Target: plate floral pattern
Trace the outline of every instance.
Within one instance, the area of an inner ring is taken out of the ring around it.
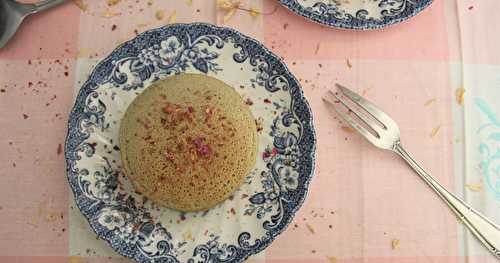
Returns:
[[[375,29],[381,28],[404,21],[418,13],[431,4],[433,0],[280,0],[281,3],[292,11],[299,14],[304,17],[316,22],[330,26],[345,29],[356,29],[360,30]]]
[[[188,24],[177,24],[145,32],[134,39],[123,44],[98,64],[79,92],[69,120],[65,151],[68,179],[79,208],[99,237],[105,240],[120,254],[134,259],[138,262],[240,262],[266,248],[288,225],[304,200],[313,173],[316,141],[311,111],[298,82],[280,59],[256,41],[233,30],[200,23]],[[235,88],[247,101],[258,124],[260,153],[255,167],[242,186],[230,199],[207,211],[192,213],[183,213],[160,207],[134,191],[126,176],[122,173],[117,139],[120,120],[128,104],[146,87],[156,80],[184,72],[205,74],[222,80]]]

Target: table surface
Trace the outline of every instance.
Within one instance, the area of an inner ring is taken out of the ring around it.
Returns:
[[[500,7],[498,0],[438,0],[420,14],[406,22],[382,30],[359,32],[332,29],[310,22],[280,6],[276,0],[243,0],[245,7],[260,10],[267,14],[254,16],[240,9],[228,20],[224,10],[219,10],[213,0],[174,1],[154,0],[123,0],[111,8],[103,1],[83,0],[85,11],[70,2],[53,10],[28,18],[16,36],[0,54],[0,262],[132,262],[113,252],[104,241],[98,240],[75,206],[66,178],[63,149],[68,115],[76,94],[96,63],[121,43],[148,29],[176,22],[202,21],[232,27],[258,39],[286,61],[291,70],[300,81],[313,110],[318,141],[316,171],[306,201],[289,228],[264,252],[252,258],[250,262],[337,262],[341,263],[380,262],[497,262],[468,233],[437,196],[395,155],[375,148],[337,121],[320,99],[337,81],[358,91],[391,114],[400,126],[403,143],[439,181],[496,222],[500,222],[500,171],[499,167],[500,123],[497,116],[500,112],[500,37],[497,11]]]

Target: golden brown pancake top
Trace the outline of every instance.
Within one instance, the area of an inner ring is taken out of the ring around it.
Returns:
[[[257,135],[255,121],[248,106],[235,90],[221,81],[204,75],[192,74],[180,74],[154,83],[137,96],[127,109],[121,123],[120,132],[120,145],[124,170],[138,191],[154,201],[164,206],[183,211],[193,211],[207,209],[228,198],[241,184],[254,165],[257,151]]]

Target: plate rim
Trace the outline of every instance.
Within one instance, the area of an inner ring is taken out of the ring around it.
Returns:
[[[309,117],[307,121],[310,134],[308,136],[311,142],[310,161],[311,170],[304,182],[302,192],[303,196],[297,200],[297,205],[290,210],[290,215],[285,221],[282,228],[274,231],[274,234],[269,235],[269,240],[254,249],[246,250],[249,251],[233,262],[243,262],[251,256],[259,253],[266,249],[280,235],[288,228],[299,209],[303,206],[309,191],[309,186],[315,174],[316,162],[317,137],[314,125],[314,116],[308,100],[300,83],[281,57],[275,54],[260,41],[250,36],[248,36],[233,28],[202,22],[193,22],[191,23],[175,23],[146,30],[134,37],[118,45],[106,56],[99,60],[92,69],[85,82],[80,87],[76,96],[73,101],[73,105],[68,115],[66,135],[64,143],[64,152],[66,171],[66,178],[72,192],[76,207],[84,217],[92,230],[100,239],[105,240],[114,252],[124,257],[132,259],[138,262],[142,262],[136,255],[141,252],[135,248],[133,255],[126,254],[108,237],[99,232],[94,224],[90,214],[81,209],[83,205],[77,201],[78,198],[77,191],[70,178],[72,174],[70,168],[71,159],[70,154],[76,151],[76,145],[72,145],[71,140],[75,140],[82,137],[81,133],[75,128],[78,121],[79,114],[78,109],[82,108],[81,105],[92,91],[90,87],[92,84],[97,85],[96,77],[106,64],[112,62],[114,56],[118,54],[124,47],[140,40],[143,36],[170,28],[183,27],[206,27],[220,32],[226,31],[254,44],[258,45],[266,55],[272,57],[275,61],[280,63],[286,73],[297,85],[296,93],[301,100],[308,111]],[[73,135],[75,129],[80,136]],[[174,259],[179,262],[177,258]]]
[[[295,0],[278,0],[282,6],[286,7],[288,11],[289,11],[302,17],[309,21],[313,22],[320,25],[327,26],[331,28],[346,30],[365,31],[376,30],[381,29],[406,21],[420,13],[434,2],[434,0],[421,0],[417,6],[411,10],[411,11],[408,15],[402,16],[398,15],[396,18],[385,21],[384,19],[382,23],[363,22],[354,24],[345,22],[344,20],[332,19],[334,20],[329,20],[320,16],[315,14],[308,11]],[[355,19],[358,21],[362,21],[364,20]]]

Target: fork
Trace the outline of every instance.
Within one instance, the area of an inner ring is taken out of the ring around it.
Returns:
[[[500,259],[500,227],[480,213],[472,208],[465,202],[447,190],[438,182],[404,149],[400,139],[400,131],[395,121],[373,104],[349,89],[336,83],[339,92],[334,92],[329,90],[323,100],[334,108],[337,113],[353,128],[365,137],[370,142],[377,147],[394,152],[404,159],[411,168],[430,186],[472,233],[496,258]],[[340,110],[343,106],[344,111]]]
[[[65,0],[46,0],[40,1],[36,3],[21,3],[15,0],[0,0],[0,48],[3,48],[7,43],[14,35],[18,29],[25,17],[29,15],[43,11],[61,4],[67,1]]]

